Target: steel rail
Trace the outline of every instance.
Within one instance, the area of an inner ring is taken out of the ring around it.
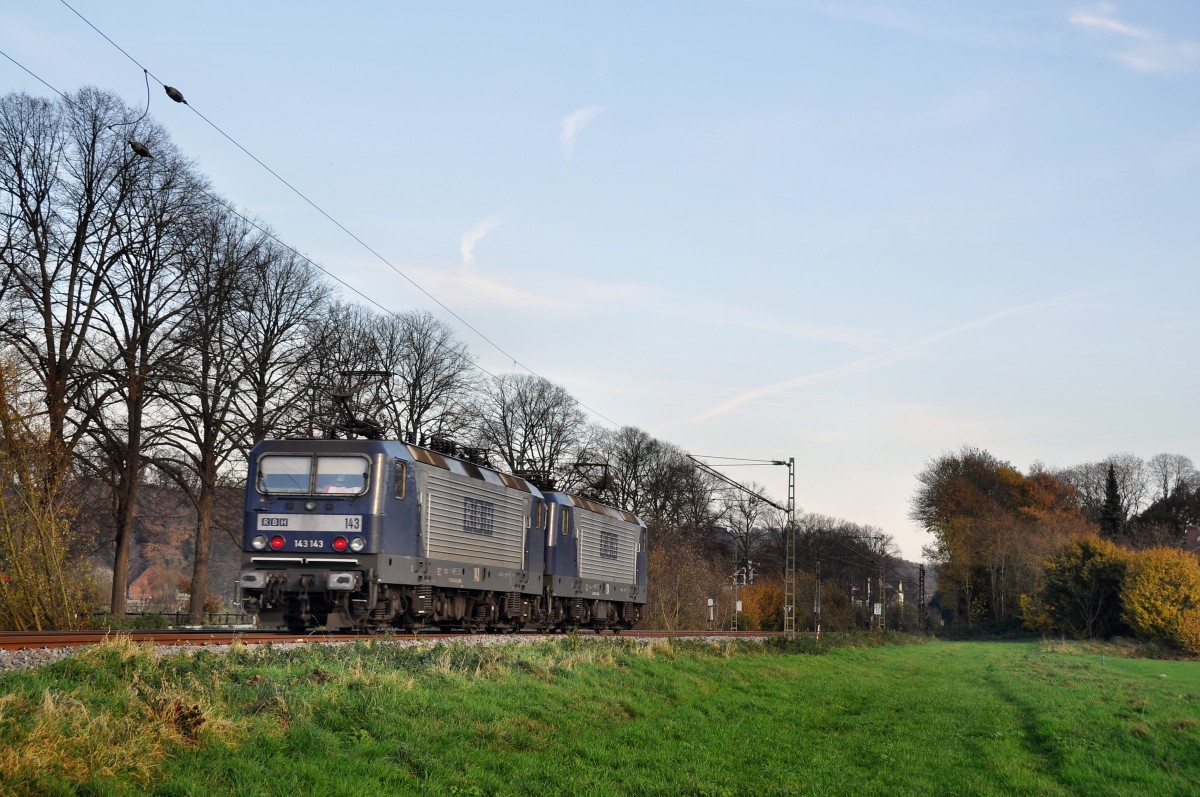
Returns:
[[[72,631],[0,632],[0,650],[28,650],[79,647],[116,639],[166,646],[209,646],[239,644],[251,645],[293,643],[340,643],[358,641],[392,641],[468,639],[473,637],[500,636],[505,634],[475,634],[464,632],[404,632],[365,634],[312,633],[306,634],[255,630],[251,631]],[[697,631],[634,630],[617,632],[594,632],[599,636],[622,636],[632,638],[751,638],[779,636],[781,632],[739,631]],[[520,632],[507,635],[516,637],[543,636],[549,639],[562,635],[543,632]]]

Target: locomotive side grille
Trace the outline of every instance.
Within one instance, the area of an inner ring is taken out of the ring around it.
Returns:
[[[524,561],[524,546],[526,499],[501,487],[439,471],[430,470],[425,473],[428,488],[424,505],[428,557],[433,558],[470,561],[478,564],[499,567],[522,568]]]
[[[640,526],[623,522],[604,515],[599,515],[586,511],[576,511],[576,520],[580,533],[580,577],[591,578],[620,583],[636,583],[636,559],[637,545],[640,534]]]

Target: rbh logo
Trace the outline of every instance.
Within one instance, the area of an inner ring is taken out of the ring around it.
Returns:
[[[260,516],[259,521],[259,527],[287,527],[289,518],[283,517],[266,517]]]

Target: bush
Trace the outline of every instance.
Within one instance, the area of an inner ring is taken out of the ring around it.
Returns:
[[[740,595],[746,620],[745,629],[777,631],[783,629],[784,611],[784,589],[782,585],[775,583],[760,582],[742,587]]]
[[[1185,609],[1181,614],[1177,638],[1177,644],[1186,651],[1195,655],[1200,655],[1200,608]]]
[[[1177,548],[1155,548],[1136,553],[1131,560],[1121,593],[1124,619],[1139,637],[1165,641],[1195,652],[1200,652],[1200,563],[1194,555]]]
[[[1022,614],[1026,627],[1032,630],[1052,630],[1080,639],[1109,638],[1122,630],[1121,605],[1121,591],[1129,561],[1129,553],[1106,540],[1094,537],[1087,537],[1072,542],[1046,561],[1042,586],[1037,599],[1022,600]]]
[[[24,631],[77,628],[88,611],[87,596],[92,590],[85,560],[73,554],[77,537],[71,523],[75,511],[70,474],[61,443],[49,438],[47,430],[39,425],[39,416],[21,397],[22,383],[13,363],[0,358],[0,630]]]
[[[1033,596],[1022,593],[1019,598],[1021,621],[1024,628],[1031,631],[1045,633],[1057,630],[1056,623],[1040,594]]]

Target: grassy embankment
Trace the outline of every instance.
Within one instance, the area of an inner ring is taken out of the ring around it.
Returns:
[[[109,643],[37,671],[0,675],[0,793],[45,794],[358,794],[975,794],[1188,795],[1200,792],[1200,663],[1117,658],[1111,650],[1042,643],[935,643],[885,646],[823,643],[817,656],[812,642],[702,644],[572,638],[526,646],[400,648],[381,643],[290,651],[242,650],[157,659],[147,646]]]

